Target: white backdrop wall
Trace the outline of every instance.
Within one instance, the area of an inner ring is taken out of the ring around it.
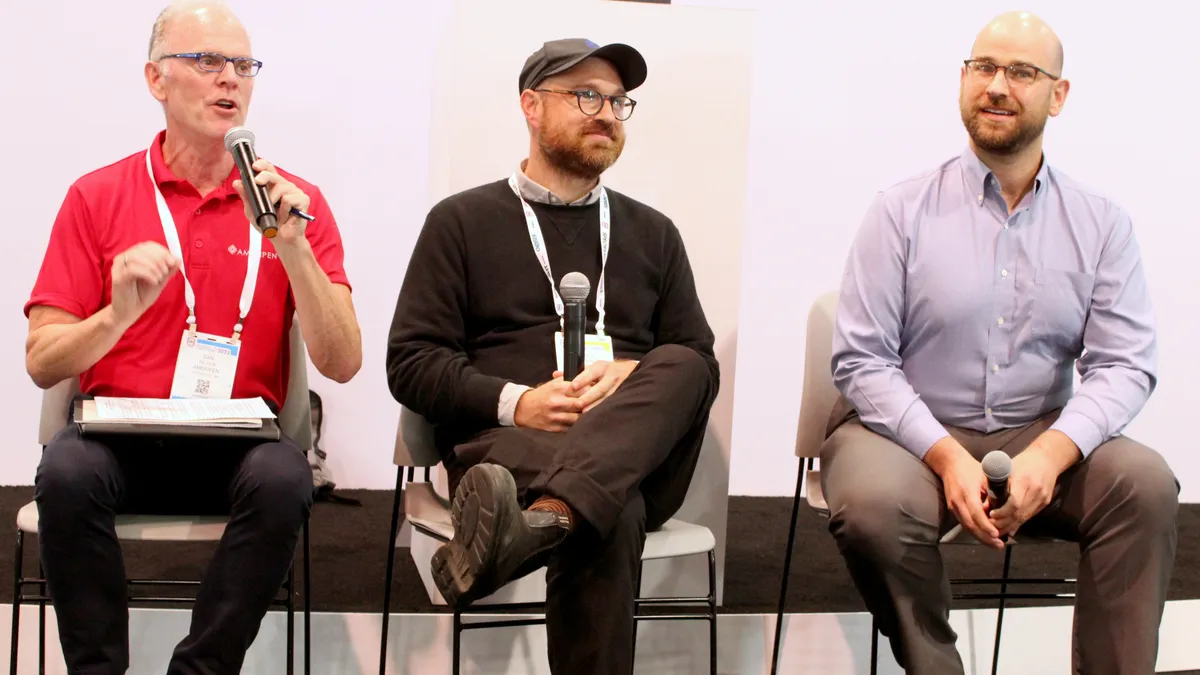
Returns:
[[[837,284],[849,240],[874,192],[960,152],[966,140],[956,111],[958,66],[983,22],[1011,6],[932,0],[920,3],[799,3],[788,0],[675,0],[675,4],[754,8],[755,47],[750,85],[745,227],[740,274],[724,277],[740,294],[736,347],[738,376],[732,406],[730,494],[791,495],[796,465],[791,450],[800,395],[804,313],[815,296]],[[341,487],[390,487],[389,444],[395,420],[383,376],[384,340],[402,270],[423,216],[439,189],[430,182],[431,103],[439,86],[435,56],[451,15],[453,2],[295,1],[281,4],[243,1],[231,3],[249,26],[264,67],[248,125],[258,133],[260,152],[325,189],[341,223],[364,336],[364,371],[348,386],[313,380],[328,408],[326,443]],[[1164,453],[1181,480],[1186,501],[1200,498],[1200,461],[1187,426],[1200,366],[1190,355],[1189,340],[1197,331],[1197,219],[1188,204],[1200,173],[1193,160],[1200,145],[1189,120],[1198,100],[1188,81],[1190,27],[1200,20],[1200,6],[1163,0],[1140,3],[1136,12],[1113,0],[1040,0],[1023,6],[1044,16],[1063,38],[1072,90],[1063,114],[1047,126],[1048,159],[1077,179],[1117,199],[1131,212],[1143,251],[1159,322],[1161,378],[1156,394],[1128,432]],[[72,179],[145,146],[161,124],[161,114],[143,86],[140,69],[158,0],[101,4],[44,0],[0,3],[0,52],[11,66],[0,116],[0,190],[9,240],[0,307],[10,318],[0,330],[1,423],[9,433],[0,484],[29,484],[37,461],[34,430],[38,394],[22,367],[25,323],[19,312],[34,279],[55,212]],[[662,34],[645,49],[663,53],[721,41],[722,34]],[[705,121],[709,135],[731,133],[726,120],[708,116],[703,106],[685,114]],[[730,83],[698,73],[695,84],[706,96],[721,95]],[[500,17],[496,31],[527,24],[530,17],[516,10]],[[630,191],[652,202],[657,182]],[[689,170],[683,162],[668,180],[685,183]],[[640,139],[632,134],[624,165],[631,164]],[[576,22],[561,32],[587,32],[588,22]],[[703,269],[697,274],[717,281],[721,270]],[[515,121],[503,120],[505,144]],[[670,12],[673,8],[650,5],[638,10]],[[492,58],[483,44],[478,58]]]
[[[1179,477],[1183,501],[1200,501],[1200,455],[1188,420],[1193,418],[1200,372],[1193,344],[1200,329],[1196,251],[1200,246],[1200,228],[1192,202],[1200,176],[1195,159],[1200,147],[1193,120],[1198,98],[1183,69],[1191,57],[1192,27],[1200,20],[1200,5],[1156,0],[1140,3],[1136,12],[1114,0],[1036,0],[1017,7],[995,2],[965,3],[948,0],[898,3],[882,0],[842,3],[777,0],[688,0],[700,4],[752,7],[756,10],[755,80],[752,101],[747,227],[744,249],[730,494],[789,495],[794,491],[797,462],[792,455],[803,370],[804,320],[809,306],[821,292],[837,287],[850,241],[876,191],[933,167],[964,149],[967,139],[958,114],[958,70],[977,33],[992,15],[1015,8],[1037,12],[1055,28],[1065,45],[1065,72],[1073,84],[1063,113],[1046,126],[1047,159],[1079,181],[1116,199],[1130,212],[1142,251],[1159,323],[1159,388],[1127,433],[1163,453]]]

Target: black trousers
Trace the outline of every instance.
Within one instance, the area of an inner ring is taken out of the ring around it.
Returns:
[[[480,463],[500,464],[512,472],[525,506],[545,494],[566,501],[584,519],[572,534],[553,551],[547,563],[547,626],[551,671],[557,675],[627,675],[633,672],[634,602],[639,565],[647,531],[657,529],[677,512],[684,500],[696,466],[716,388],[705,360],[687,347],[665,345],[650,352],[617,391],[563,434],[519,428],[493,428],[456,447],[446,463],[452,490],[468,467]]]
[[[189,634],[176,648],[167,671],[170,675],[212,675],[238,672],[272,600],[285,581],[301,529],[312,505],[312,474],[305,455],[290,439],[266,443],[248,440],[179,439],[158,440],[142,436],[81,437],[75,425],[68,425],[45,449],[35,478],[35,499],[39,508],[39,547],[49,593],[57,617],[60,639],[69,674],[102,675],[125,673],[129,665],[127,586],[121,548],[114,527],[117,513],[168,515],[230,515],[228,526],[207,569],[193,609]]]

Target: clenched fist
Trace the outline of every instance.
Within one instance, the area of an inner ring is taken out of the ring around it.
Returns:
[[[165,247],[157,242],[148,241],[134,245],[117,256],[112,265],[112,308],[117,319],[127,325],[133,324],[157,299],[173,275],[181,269],[182,262]]]

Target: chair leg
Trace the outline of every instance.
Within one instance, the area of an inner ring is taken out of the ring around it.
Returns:
[[[635,586],[635,595],[633,611],[634,618],[633,621],[633,638],[631,650],[631,663],[636,663],[636,652],[639,624],[638,617],[640,613],[637,601],[640,597],[644,566],[644,562],[639,562],[636,585]]]
[[[877,622],[872,614],[871,639],[870,670],[870,675],[876,675],[878,667],[878,638],[879,636]]]
[[[785,557],[778,603],[770,674],[776,675],[778,671],[779,654],[781,643],[782,626],[795,537],[801,492],[806,469],[806,460],[800,459],[788,539],[785,549]]]
[[[39,600],[39,636],[38,671],[39,675],[45,675],[46,657],[46,604],[45,600]],[[45,597],[49,596],[43,568],[39,557],[38,570],[38,578],[43,580],[39,585],[40,596]]]
[[[992,675],[997,675],[998,671],[998,659],[1000,650],[1002,626],[1007,588],[1007,583],[1009,576],[1011,558],[1013,549],[1011,545],[1006,547],[1001,583],[1000,595],[994,644],[992,667],[991,671]]]
[[[385,585],[383,598],[379,675],[385,675],[387,658],[389,612],[390,614],[390,598],[393,576],[393,570],[397,535],[399,524],[399,513],[402,495],[403,475],[401,467],[397,467],[393,506],[385,572]]]
[[[292,566],[289,570],[286,583],[287,592],[288,596],[286,606],[286,671],[287,675],[294,675],[294,658],[295,626],[294,597],[295,599],[294,576],[294,561]]]
[[[709,574],[709,606],[710,612],[709,616],[710,660],[710,675],[717,675],[717,651],[718,647],[717,636],[717,591],[715,550],[708,552]]]
[[[17,675],[19,634],[19,622],[21,599],[21,579],[23,563],[23,531],[17,529],[14,562],[13,601],[13,609],[11,627],[10,654],[10,675]]]
[[[303,527],[304,566],[303,579],[304,603],[303,607],[304,631],[304,675],[311,675],[311,641],[312,637],[311,626],[311,554],[309,521],[306,520]]]
[[[462,617],[459,611],[455,610],[453,615],[452,664],[452,675],[460,675],[460,644],[462,629]]]

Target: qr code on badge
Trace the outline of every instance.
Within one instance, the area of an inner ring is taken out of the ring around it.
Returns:
[[[209,395],[210,384],[211,384],[209,380],[202,379],[198,379],[194,393],[198,395]]]

